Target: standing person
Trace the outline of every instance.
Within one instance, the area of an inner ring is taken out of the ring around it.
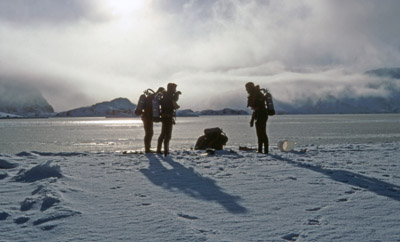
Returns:
[[[255,86],[253,82],[248,82],[245,86],[248,93],[248,102],[247,106],[253,109],[252,117],[250,123],[250,127],[253,127],[255,120],[256,132],[258,140],[258,153],[262,153],[262,149],[264,145],[264,153],[268,155],[269,149],[269,142],[267,134],[267,129],[266,131],[267,125],[268,115],[265,103],[265,98],[261,91],[259,85]]]
[[[169,153],[169,143],[172,136],[172,128],[175,123],[174,119],[175,115],[175,110],[179,108],[177,102],[181,93],[180,91],[176,92],[177,85],[173,83],[168,83],[167,90],[160,101],[161,109],[161,121],[162,125],[161,129],[161,133],[158,140],[157,153],[161,153],[162,144],[164,143],[164,154],[166,157]]]
[[[144,140],[145,152],[146,153],[150,153],[151,151],[151,143],[153,135],[153,124],[152,105],[152,101],[157,93],[165,91],[165,88],[161,87],[156,91],[158,92],[154,93],[150,93],[150,88],[147,92],[146,101],[145,99],[144,109],[142,110],[141,119],[142,119],[145,132]]]

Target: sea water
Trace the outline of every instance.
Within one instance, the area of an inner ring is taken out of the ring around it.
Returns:
[[[23,151],[62,152],[115,152],[127,150],[143,150],[143,141],[144,131],[142,122],[140,118],[50,118],[46,119],[0,119],[0,153],[7,153],[14,154]],[[277,115],[269,118],[267,128],[271,147],[275,145],[282,140],[291,140],[295,142],[297,147],[312,145],[353,143],[371,143],[400,141],[400,114],[366,114],[364,115]],[[177,117],[173,130],[172,139],[170,144],[171,150],[178,149],[189,149],[193,148],[199,136],[203,135],[204,128],[221,127],[228,137],[227,147],[236,148],[240,146],[255,147],[257,143],[255,129],[249,126],[250,116],[202,116],[200,117]],[[156,146],[157,140],[161,127],[160,123],[155,123],[152,147]]]

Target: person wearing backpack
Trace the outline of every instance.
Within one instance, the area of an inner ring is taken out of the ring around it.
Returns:
[[[161,87],[155,92],[150,89],[146,90],[144,95],[145,95],[144,103],[141,110],[140,109],[141,119],[142,119],[145,133],[144,139],[145,153],[150,153],[151,151],[151,143],[153,135],[153,128],[152,101],[157,93],[159,93],[165,91],[165,88]]]
[[[162,126],[161,129],[161,133],[158,139],[157,152],[161,154],[162,143],[164,146],[164,154],[166,157],[169,153],[169,143],[171,139],[172,135],[172,128],[175,123],[174,119],[175,115],[175,110],[179,108],[177,102],[181,93],[176,91],[177,84],[173,83],[168,83],[167,90],[163,95],[160,101],[161,111],[160,113]]]
[[[253,111],[252,116],[250,123],[250,127],[253,127],[255,120],[256,131],[258,142],[258,153],[262,153],[262,150],[264,146],[264,153],[267,154],[269,153],[269,142],[267,134],[267,126],[268,114],[265,102],[266,102],[265,97],[261,91],[259,85],[255,86],[253,82],[249,82],[245,85],[248,96],[248,100],[247,107],[251,107]]]

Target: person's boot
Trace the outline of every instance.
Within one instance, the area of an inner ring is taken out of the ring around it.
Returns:
[[[146,140],[145,143],[145,153],[151,153],[150,146],[149,142]]]
[[[269,154],[269,147],[266,145],[264,149],[264,153],[267,154]]]
[[[164,142],[164,156],[167,156],[169,153],[169,143],[168,142]]]
[[[158,142],[156,153],[161,154],[162,154],[161,147],[162,145],[159,143]]]
[[[258,153],[262,153],[262,144],[259,144],[258,147],[258,152],[257,150]]]

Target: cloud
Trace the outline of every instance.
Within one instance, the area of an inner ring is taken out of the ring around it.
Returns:
[[[244,107],[246,95],[243,86],[247,81],[253,81],[274,91],[276,96],[288,101],[293,101],[302,96],[338,93],[354,84],[355,93],[368,93],[375,95],[365,82],[364,71],[381,67],[400,66],[400,28],[398,24],[400,17],[396,11],[400,6],[400,1],[390,0],[378,2],[371,0],[332,1],[304,0],[295,1],[283,0],[161,0],[129,2],[105,0],[99,1],[30,1],[17,0],[13,1],[0,1],[0,76],[15,77],[36,85],[57,111],[111,99],[121,96],[130,98],[135,102],[144,89],[165,86],[169,82],[176,82],[183,93],[180,101],[183,107],[197,109],[231,107]]]
[[[45,24],[50,24],[48,25],[79,21],[85,19],[100,19],[104,17],[100,12],[97,12],[94,1],[90,0],[81,1],[77,0],[51,1],[53,0],[37,0],[33,1],[27,0],[6,0],[4,1],[0,1],[0,19],[7,22],[24,25]]]

